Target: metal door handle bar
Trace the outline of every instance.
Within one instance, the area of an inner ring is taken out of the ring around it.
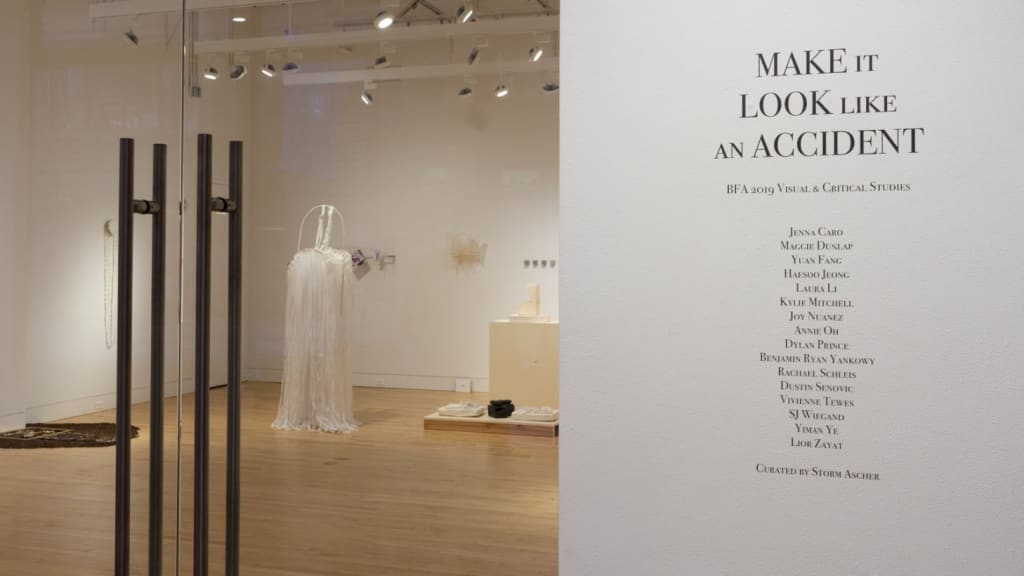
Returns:
[[[240,456],[241,313],[242,203],[242,143],[238,141],[229,142],[229,198],[212,197],[212,135],[200,133],[198,139],[196,267],[195,438],[194,510],[194,576],[207,576],[209,567],[208,543],[209,535],[209,386],[211,291],[211,260],[212,212],[225,213],[229,216],[228,303],[228,363],[227,456],[225,576],[238,576],[239,552]]]
[[[166,144],[153,144],[153,200],[135,200],[134,195],[134,139],[122,138],[119,143],[119,179],[118,226],[120,235],[118,246],[118,312],[116,366],[116,433],[115,530],[115,576],[128,576],[130,568],[131,468],[130,442],[132,437],[131,415],[132,405],[132,296],[134,221],[134,214],[153,216],[151,310],[151,380],[149,518],[149,576],[159,576],[161,572],[162,548],[163,436],[163,393],[165,302],[165,244],[166,222],[164,207],[166,198]]]

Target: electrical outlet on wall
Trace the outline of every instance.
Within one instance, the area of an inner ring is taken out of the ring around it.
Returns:
[[[455,378],[455,391],[462,393],[468,393],[472,392],[472,380],[468,378]]]

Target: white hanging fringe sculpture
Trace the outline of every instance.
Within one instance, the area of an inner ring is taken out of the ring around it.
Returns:
[[[352,414],[352,382],[348,331],[351,320],[353,268],[351,254],[330,246],[332,218],[336,214],[342,222],[342,239],[344,239],[344,221],[334,206],[316,206],[307,213],[300,226],[299,249],[288,266],[284,372],[278,414],[272,428],[284,430],[306,430],[347,433],[356,430],[358,425]],[[320,209],[315,248],[301,248],[302,231],[307,217]]]

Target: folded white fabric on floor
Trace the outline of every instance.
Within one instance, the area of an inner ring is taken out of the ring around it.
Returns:
[[[464,401],[443,406],[438,409],[438,415],[448,417],[459,417],[470,418],[482,416],[486,411],[484,406],[471,401]]]
[[[540,408],[532,407],[524,407],[516,410],[512,415],[512,419],[545,422],[552,422],[558,420],[559,410],[546,406]]]

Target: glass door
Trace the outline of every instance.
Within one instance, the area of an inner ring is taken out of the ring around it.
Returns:
[[[8,62],[0,86],[0,321],[0,573],[45,575],[175,574],[176,568],[178,450],[180,259],[181,132],[183,23],[181,2],[74,0],[12,0],[3,2],[0,43]],[[135,199],[127,219],[118,216],[122,198]],[[158,212],[167,231],[161,242],[155,231]],[[162,189],[167,197],[157,208],[154,192]],[[167,265],[162,274],[153,272],[162,255]],[[129,262],[132,270],[119,282],[119,271]],[[131,354],[119,355],[119,344],[130,344]],[[118,307],[128,294],[131,286],[132,305]],[[119,425],[127,441],[116,447]],[[118,503],[117,490],[128,497]]]
[[[210,419],[197,425],[194,399],[186,397],[183,488],[186,516],[199,518],[183,525],[183,563],[216,574],[520,574],[557,574],[558,172],[558,2],[424,0],[190,1],[184,165],[190,210],[201,206],[195,190],[214,199],[232,197],[231,141],[242,142],[240,214],[243,222],[241,302],[240,421],[231,420],[230,207],[208,205],[210,231],[196,229],[207,215],[185,213],[185,296],[183,374],[187,383],[196,372],[194,339],[209,342],[208,390],[195,390]],[[445,430],[467,424],[438,415],[446,405],[483,415],[502,432]],[[491,400],[511,399],[540,422],[510,426],[500,417],[512,407],[498,402],[493,422],[486,413]],[[194,270],[205,271],[204,238],[210,254],[208,303],[197,292]],[[236,423],[241,436],[237,485],[229,476],[235,462],[229,437]],[[209,452],[197,455],[194,431],[208,429]],[[209,332],[196,322],[205,309]],[[192,509],[198,485],[202,510]]]

